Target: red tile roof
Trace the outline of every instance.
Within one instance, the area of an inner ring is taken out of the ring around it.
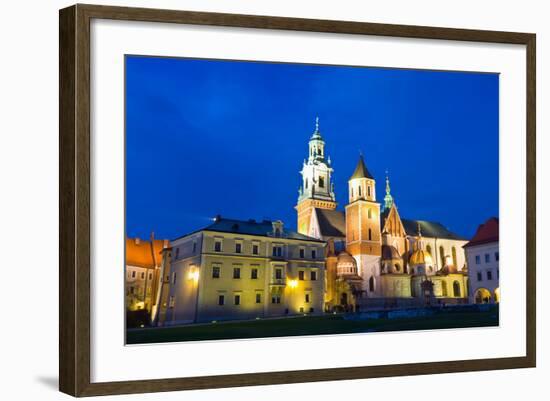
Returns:
[[[499,221],[497,217],[492,217],[483,224],[479,226],[474,236],[464,247],[468,247],[488,243],[495,242],[499,242]]]
[[[151,241],[145,241],[138,238],[126,238],[126,265],[128,265],[152,269],[160,265],[162,256],[161,253],[163,248],[168,247],[168,241],[162,240],[153,240],[153,245],[151,245]],[[153,260],[153,253],[155,258]]]

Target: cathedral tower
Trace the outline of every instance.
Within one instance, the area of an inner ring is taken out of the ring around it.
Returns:
[[[346,247],[348,251],[357,261],[359,272],[364,281],[368,296],[374,297],[379,296],[378,284],[380,276],[381,237],[380,226],[380,204],[376,201],[375,180],[368,170],[361,154],[356,168],[349,181],[349,202],[346,208]]]
[[[297,227],[298,232],[305,235],[310,235],[310,227],[311,217],[315,208],[334,210],[337,204],[336,203],[332,178],[333,169],[331,167],[330,157],[326,158],[325,147],[325,143],[321,135],[319,128],[319,119],[317,116],[316,121],[315,130],[309,141],[309,153],[307,161],[304,160],[301,172],[302,180],[302,185],[299,189],[299,193],[298,202],[296,208],[298,216]]]

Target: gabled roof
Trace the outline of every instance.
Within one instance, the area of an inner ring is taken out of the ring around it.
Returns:
[[[371,175],[366,166],[362,155],[360,155],[359,160],[356,167],[354,172],[350,179],[362,178],[366,178],[373,179],[375,178]]]
[[[488,243],[495,242],[499,242],[499,219],[495,217],[492,217],[483,224],[479,226],[474,236],[464,247],[468,247]]]
[[[160,265],[162,256],[161,254],[164,247],[168,245],[168,241],[162,240],[153,240],[153,245],[148,241],[142,240],[138,238],[126,238],[126,265],[152,269]]]
[[[432,222],[428,221],[418,220],[401,219],[404,228],[407,235],[414,236],[418,235],[418,227],[420,224],[421,233],[423,237],[439,238],[444,239],[462,240],[466,240],[466,239],[454,233],[445,227],[441,224],[437,222]]]
[[[196,232],[203,231],[208,231],[258,236],[269,237],[273,237],[273,222],[270,220],[257,221],[253,220],[242,220],[223,218],[218,215],[214,223],[199,230],[194,231]],[[325,242],[293,231],[289,230],[283,228],[283,235],[279,238],[302,240],[306,241]]]
[[[343,211],[322,209],[316,208],[317,219],[319,224],[320,233],[322,237],[345,237],[346,233],[345,213]]]

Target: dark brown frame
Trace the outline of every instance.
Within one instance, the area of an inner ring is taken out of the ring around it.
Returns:
[[[88,5],[79,4],[60,10],[59,20],[60,32],[60,99],[59,108],[60,140],[59,144],[60,156],[60,221],[59,364],[59,390],[74,396],[85,396],[213,388],[382,377],[532,367],[536,366],[536,262],[535,258],[536,244],[536,135],[535,131],[536,109],[536,79],[536,34],[365,23],[355,22],[164,10]],[[526,356],[519,357],[406,364],[261,373],[96,383],[90,381],[90,23],[91,18],[253,28],[433,39],[518,44],[526,46],[527,130],[527,239],[527,259]]]

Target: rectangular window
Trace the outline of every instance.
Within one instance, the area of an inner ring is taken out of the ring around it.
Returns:
[[[312,259],[316,259],[316,251],[317,250],[313,249],[311,251],[311,257]]]
[[[169,308],[174,308],[175,304],[175,298],[174,296],[170,296],[169,301]]]
[[[212,271],[212,278],[216,279],[220,278],[220,266],[213,266]]]
[[[277,257],[281,257],[282,255],[282,247],[280,246],[273,246],[273,256]]]
[[[319,186],[320,188],[324,188],[324,177],[319,177]]]
[[[238,253],[242,253],[242,244],[240,243],[236,243],[235,252]]]
[[[305,250],[304,248],[300,248],[299,253],[299,257],[303,259],[304,257],[305,259]]]
[[[259,245],[257,244],[253,244],[252,251],[252,252],[254,255],[258,255],[259,253]]]
[[[239,294],[235,294],[234,297],[234,304],[236,305],[240,305],[240,302],[241,298]]]
[[[308,303],[310,302],[310,295],[311,294],[307,293],[305,295],[305,302]]]
[[[299,280],[303,281],[304,279],[304,271],[299,271]]]
[[[477,274],[477,281],[482,281],[482,274],[483,273],[479,272]]]
[[[239,267],[235,267],[234,269],[233,267],[233,278],[236,279],[240,279],[241,277],[241,269]]]
[[[280,304],[281,302],[281,296],[279,295],[273,295],[272,298],[272,304]]]
[[[224,295],[218,295],[218,305],[220,305],[220,306],[225,304],[225,299]]]
[[[251,271],[251,279],[257,279],[258,277],[258,269],[256,268],[252,268]]]
[[[489,270],[486,272],[487,276],[487,280],[492,280],[492,272],[493,271]]]
[[[480,255],[476,255],[475,258],[475,262],[476,264],[480,264]]]
[[[261,303],[261,293],[256,293],[256,296],[255,301],[257,304]]]
[[[498,263],[499,259],[499,252],[495,252],[495,261],[497,261]]]
[[[222,241],[220,240],[215,240],[214,249],[215,252],[221,252],[222,250]]]
[[[310,279],[313,281],[317,280],[317,274],[316,274],[317,272],[315,271],[311,271],[310,274]]]
[[[490,261],[490,254],[485,254],[485,263],[489,263]]]
[[[282,279],[282,269],[276,269],[275,272],[275,278],[278,279]]]

